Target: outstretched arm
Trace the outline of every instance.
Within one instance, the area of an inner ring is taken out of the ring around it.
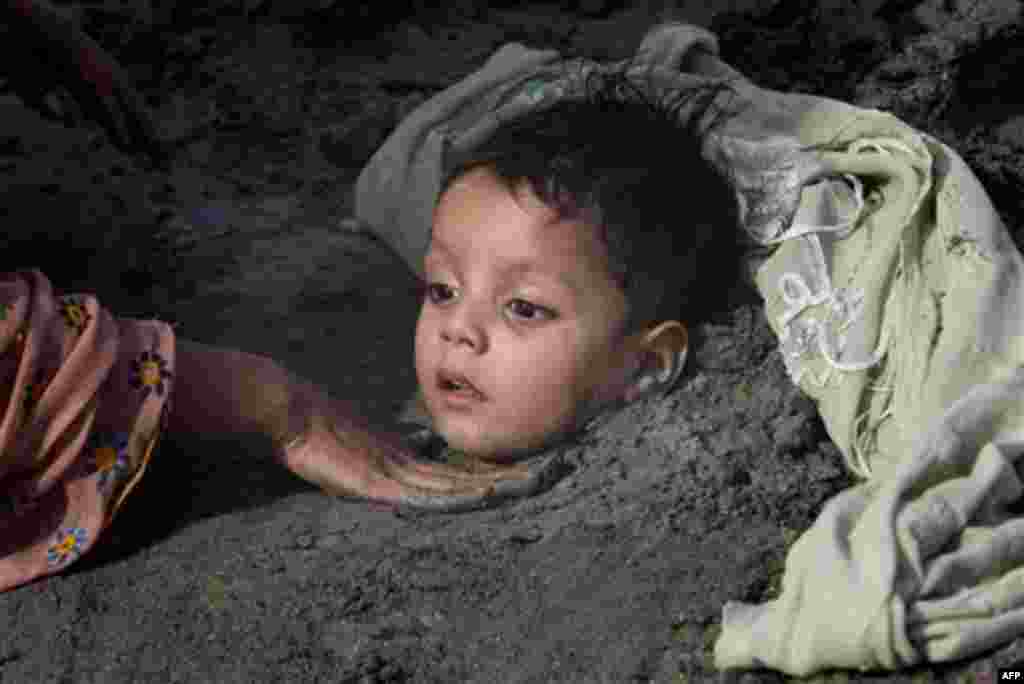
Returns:
[[[276,459],[295,473],[330,493],[443,510],[479,507],[504,498],[531,495],[546,485],[547,473],[531,473],[523,466],[478,465],[473,471],[450,465],[419,460],[399,435],[371,425],[352,403],[332,398],[325,391],[291,373],[270,358],[235,350],[218,348],[179,338],[177,344],[175,381],[170,430],[197,433],[263,433],[273,441]]]
[[[270,434],[286,429],[289,398],[289,374],[270,358],[233,349],[214,347],[178,337],[176,341],[174,392],[169,426],[171,431],[201,434],[225,433],[230,434],[253,433]]]

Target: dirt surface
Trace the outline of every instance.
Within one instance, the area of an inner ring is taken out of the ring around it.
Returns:
[[[756,300],[739,298],[735,308],[703,327],[685,381],[668,399],[637,403],[602,427],[573,453],[576,471],[545,495],[490,511],[457,515],[392,514],[325,496],[268,462],[268,446],[256,440],[171,435],[101,546],[68,574],[0,595],[0,682],[11,682],[413,682],[605,682],[778,681],[772,672],[719,674],[710,661],[725,600],[763,601],[776,592],[786,547],[813,522],[824,501],[851,483],[808,400],[791,386]],[[93,291],[118,315],[172,320],[181,336],[268,354],[382,417],[394,415],[413,391],[412,336],[417,307],[412,277],[382,242],[347,225],[351,186],[361,165],[405,111],[480,65],[499,44],[514,40],[600,58],[628,56],[663,6],[633,8],[597,0],[566,6],[495,8],[466,0],[447,13],[345,8],[347,3],[194,3],[189,14],[148,3],[145,17],[117,3],[73,7],[141,82],[165,134],[181,141],[171,170],[148,170],[115,152],[92,130],[51,127],[12,99],[0,100],[0,212],[6,212],[0,267],[40,266],[63,291]],[[891,110],[960,150],[985,183],[1019,243],[1024,227],[1024,92],[1014,82],[1024,53],[1019,1],[1004,0],[846,3],[834,0],[776,2],[690,3],[673,13],[720,31],[725,58],[764,86],[813,92]],[[1022,641],[973,661],[891,675],[835,674],[832,681],[972,682],[1024,654]]]

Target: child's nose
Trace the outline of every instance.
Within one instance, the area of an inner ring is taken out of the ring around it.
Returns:
[[[472,314],[465,305],[454,310],[444,321],[441,327],[441,337],[444,342],[455,345],[467,344],[478,353],[483,353],[486,340],[479,317]]]

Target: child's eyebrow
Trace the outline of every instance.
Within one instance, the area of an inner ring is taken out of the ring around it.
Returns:
[[[524,259],[504,261],[502,269],[508,278],[530,273],[536,274],[555,281],[567,289],[577,297],[582,293],[575,279],[568,274],[550,271],[538,268],[534,262]],[[433,247],[451,257],[455,253],[446,244],[439,240],[431,239],[431,251],[427,251],[426,259],[430,260]]]
[[[524,260],[519,260],[508,263],[504,266],[504,271],[510,276],[517,276],[528,273],[534,273],[548,279],[553,279],[577,296],[580,294],[580,290],[577,286],[575,280],[568,275],[558,272],[552,272],[537,268],[532,262]]]

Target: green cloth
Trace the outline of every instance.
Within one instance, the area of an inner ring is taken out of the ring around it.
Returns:
[[[1024,444],[1024,367],[1024,296],[1021,258],[978,181],[954,151],[890,115],[814,96],[759,89],[718,58],[716,37],[697,27],[671,23],[653,27],[638,50],[653,90],[731,81],[742,109],[707,144],[705,154],[734,175],[745,234],[761,248],[750,255],[751,268],[791,377],[816,402],[827,428],[849,467],[866,481],[836,496],[789,552],[780,597],[761,606],[728,602],[714,656],[720,668],[768,667],[801,676],[826,668],[893,669],[925,661],[946,661],[974,654],[1024,634],[1024,521],[1006,510],[1024,489],[1013,465]],[[356,212],[419,274],[443,172],[459,154],[485,139],[500,122],[573,93],[578,77],[606,66],[580,59],[568,71],[555,53],[508,44],[468,78],[430,99],[403,121],[362,173],[356,186]]]

